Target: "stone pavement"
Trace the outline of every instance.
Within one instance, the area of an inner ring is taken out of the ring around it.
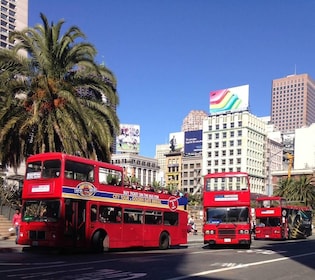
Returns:
[[[30,246],[27,246],[15,244],[15,239],[7,239],[5,240],[0,240],[0,253],[20,252],[22,252],[24,248],[28,248]],[[203,236],[204,235],[200,234],[195,235],[189,234],[187,239],[188,245],[194,243],[203,243]]]

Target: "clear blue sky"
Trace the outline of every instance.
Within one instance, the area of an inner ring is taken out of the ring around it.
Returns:
[[[191,110],[203,110],[209,113],[209,91],[249,84],[249,93],[250,111],[259,117],[270,115],[271,85],[273,79],[281,78],[294,73],[300,74],[307,73],[315,80],[315,1],[311,0],[178,0],[55,0],[48,1],[38,0],[29,0],[29,27],[41,22],[40,12],[44,13],[50,22],[56,23],[61,19],[65,20],[65,30],[76,24],[86,35],[87,40],[95,46],[98,52],[96,59],[100,63],[104,61],[107,67],[112,70],[117,79],[120,102],[118,109],[118,116],[122,124],[139,124],[141,129],[140,156],[154,157],[156,144],[168,143],[169,133],[180,131],[183,120]]]

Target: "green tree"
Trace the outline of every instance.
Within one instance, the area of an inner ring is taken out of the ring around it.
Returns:
[[[40,14],[43,24],[20,31],[12,32],[9,40],[17,42],[11,50],[5,49],[0,49],[0,162],[16,168],[29,155],[43,152],[54,151],[65,152],[71,154],[79,153],[85,157],[106,161],[110,160],[112,143],[119,130],[119,120],[116,113],[116,107],[119,103],[115,78],[112,72],[103,65],[98,65],[95,61],[96,49],[89,43],[85,42],[85,36],[78,27],[72,26],[62,36],[60,31],[65,21],[61,20],[55,25],[52,21],[50,25],[45,15]]]
[[[273,194],[274,196],[278,196],[286,198],[288,200],[291,195],[293,191],[294,193],[294,180],[290,178],[287,178],[279,180],[277,188],[274,192]]]
[[[315,188],[311,183],[311,179],[305,176],[301,176],[300,178],[296,180],[291,178],[282,180],[280,180],[278,184],[278,188],[274,191],[274,195],[284,197],[288,201],[294,202],[298,202],[302,203],[307,206],[311,206],[314,207],[315,197]]]
[[[294,186],[295,184],[294,192],[292,192],[292,196],[289,200],[295,201],[302,202],[307,206],[314,204],[315,198],[315,188],[311,183],[311,179],[305,176],[301,176],[298,180],[296,180]]]

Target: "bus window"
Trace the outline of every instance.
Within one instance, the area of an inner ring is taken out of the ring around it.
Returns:
[[[33,179],[37,179],[41,177],[41,161],[38,161],[34,162],[28,163],[26,171],[26,179],[28,180]]]
[[[121,214],[122,210],[120,207],[104,206],[100,206],[99,217],[99,221],[109,223],[120,223],[121,221]]]
[[[132,223],[141,224],[143,220],[143,215],[142,210],[134,209],[125,209],[124,214],[124,222],[127,223]]]
[[[94,182],[94,166],[92,165],[76,162],[70,160],[66,160],[65,167],[65,177],[67,178],[71,178],[75,180],[81,181],[85,181]]]
[[[28,201],[24,204],[23,211],[23,216],[22,220],[25,221],[31,222],[32,221],[37,221],[56,222],[59,218],[59,216],[60,202],[55,200],[31,200],[33,201]]]
[[[100,167],[99,170],[99,183],[102,184],[108,185],[119,186],[121,185],[122,175],[123,174],[119,171],[113,170],[106,168]]]
[[[145,224],[161,224],[162,222],[162,212],[160,211],[156,211],[149,210],[145,211]]]
[[[43,178],[56,178],[60,176],[61,162],[60,160],[48,160],[44,162],[43,167]]]
[[[164,215],[164,225],[178,225],[178,213],[176,212],[165,212]]]

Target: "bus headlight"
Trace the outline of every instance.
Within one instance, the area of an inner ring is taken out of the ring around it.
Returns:
[[[249,230],[245,230],[241,229],[240,231],[239,229],[239,234],[249,234]]]
[[[215,234],[215,230],[207,230],[206,229],[205,234],[211,234],[211,235]]]

